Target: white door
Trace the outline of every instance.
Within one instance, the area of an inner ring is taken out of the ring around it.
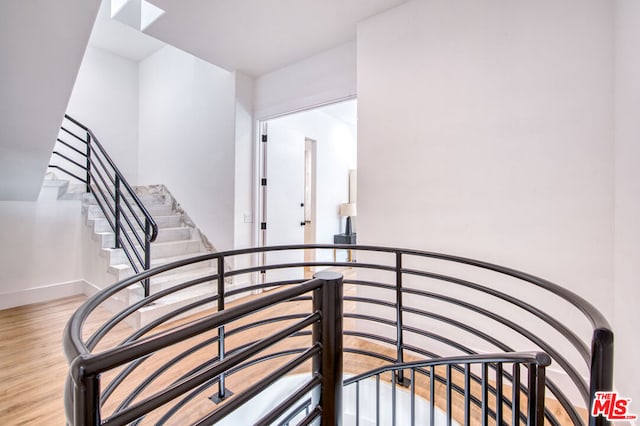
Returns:
[[[268,136],[266,144],[267,179],[266,194],[266,246],[304,244],[304,207],[305,135],[288,127],[277,119],[268,122]],[[302,250],[297,251],[275,252],[266,254],[266,264],[302,262],[305,258]],[[282,271],[267,271],[265,279],[269,282],[299,278],[303,278],[303,268],[290,268]]]

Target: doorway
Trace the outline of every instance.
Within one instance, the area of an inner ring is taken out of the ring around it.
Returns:
[[[259,240],[261,246],[311,244],[333,244],[335,235],[342,232],[344,219],[339,216],[340,205],[350,201],[349,174],[356,169],[357,153],[357,108],[356,99],[328,105],[270,119],[260,123],[260,168],[259,215]],[[332,250],[298,250],[300,251],[274,252],[262,256],[262,265],[302,262],[308,263],[334,260]],[[266,270],[263,274],[263,281],[276,281],[311,276],[316,269],[309,267],[279,271]]]
[[[316,141],[305,137],[304,179],[304,245],[316,244],[316,210],[315,208],[316,200]],[[315,250],[304,250],[304,259],[305,263],[315,262]],[[305,276],[310,276],[313,272],[313,268],[308,265],[305,269]]]

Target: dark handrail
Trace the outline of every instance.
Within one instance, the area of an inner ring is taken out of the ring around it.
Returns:
[[[72,122],[84,130],[88,132],[91,137],[91,143],[94,143],[98,147],[100,152],[114,171],[116,175],[120,177],[122,183],[129,193],[138,207],[139,207],[146,219],[149,220],[152,225],[153,232],[150,237],[150,241],[154,241],[156,239],[158,230],[157,224],[153,218],[123,175],[119,169],[108,154],[91,129],[82,124],[67,114],[65,114],[65,118]]]
[[[74,359],[70,368],[76,399],[75,420],[81,424],[127,424],[183,394],[211,380],[219,377],[226,371],[241,364],[273,345],[306,328],[313,326],[314,341],[310,347],[283,370],[289,371],[307,359],[318,359],[316,375],[322,380],[313,382],[313,387],[319,384],[322,394],[332,395],[321,399],[325,417],[332,414],[335,419],[340,413],[340,398],[342,386],[342,352],[335,350],[341,347],[333,340],[342,338],[341,329],[342,311],[336,301],[342,299],[342,276],[338,274],[318,274],[316,278],[300,285],[276,292],[259,299],[209,315],[194,322],[165,331],[146,338],[130,342],[97,354],[85,354]],[[298,322],[248,345],[224,359],[220,358],[216,362],[177,381],[167,388],[113,414],[104,420],[100,418],[100,402],[99,377],[102,373],[153,353],[176,343],[199,335],[266,308],[313,291],[314,302],[312,311]],[[243,397],[235,398],[218,411],[201,419],[200,424],[212,424],[214,419],[256,394],[261,387],[254,386],[253,390],[247,392]],[[260,383],[267,384],[272,383],[280,377],[275,371]]]
[[[115,248],[122,248],[133,269],[137,273],[140,269],[147,270],[151,267],[150,244],[157,238],[158,230],[157,224],[138,196],[91,129],[66,113],[64,118],[87,133],[85,138],[80,137],[67,127],[61,125],[61,130],[85,145],[86,153],[58,137],[58,142],[77,155],[85,158],[86,164],[82,164],[59,151],[54,151],[53,155],[61,158],[74,167],[79,169],[86,175],[85,179],[57,164],[52,164],[48,167],[60,170],[64,173],[85,183],[87,191],[95,195],[97,204],[104,214],[115,235]],[[125,223],[135,236],[142,249],[142,254],[138,251],[126,228]],[[129,201],[123,194],[127,194],[133,201],[133,205],[139,209],[144,219],[141,220]],[[144,237],[144,241],[140,238],[134,228],[133,223],[137,223]],[[149,296],[149,280],[142,282],[145,292],[145,296]],[[100,169],[107,175],[108,181],[104,177]],[[129,218],[130,214],[135,218],[133,222]],[[139,269],[135,264],[141,265]]]

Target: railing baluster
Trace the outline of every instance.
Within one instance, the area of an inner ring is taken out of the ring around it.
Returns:
[[[482,381],[481,385],[482,391],[482,425],[485,426],[488,424],[488,379],[489,381],[488,374],[488,364],[483,362],[482,367],[482,375],[481,379]]]
[[[225,278],[224,261],[224,256],[217,257],[217,273],[218,277],[217,284],[217,296],[218,294],[217,304],[218,312],[224,311],[225,307],[225,290],[224,282]],[[225,357],[225,326],[218,327],[218,355],[220,363]],[[218,392],[214,401],[218,402],[218,403],[225,399],[228,395],[225,385],[225,375],[224,373],[219,376],[218,385]]]
[[[146,270],[150,269],[151,263],[151,250],[150,246],[151,242],[151,226],[149,218],[145,218],[145,250],[144,254],[145,260],[144,269]],[[144,295],[145,298],[150,295],[150,278],[143,279]]]
[[[468,362],[466,365],[465,363],[464,378],[464,422],[465,426],[470,426],[470,395],[471,391],[470,378],[470,370],[471,366]]]
[[[380,374],[376,375],[376,425],[380,425]]]
[[[114,187],[115,193],[115,248],[121,248],[120,239],[120,234],[122,226],[120,222],[121,220],[120,216],[121,212],[120,201],[121,194],[120,193],[120,179],[117,174],[115,177],[115,189]],[[145,265],[145,269],[147,269],[147,265]]]
[[[520,364],[518,363],[513,363],[512,386],[512,425],[519,425],[520,423]]]
[[[391,380],[391,391],[392,395],[391,404],[391,418],[392,426],[396,426],[396,409],[397,411],[396,402],[396,387],[397,383],[396,381],[399,374],[396,373],[397,372],[392,371]],[[399,373],[399,369],[398,372]]]
[[[403,351],[404,347],[403,336],[403,304],[402,281],[402,252],[396,252],[396,265],[395,269],[396,275],[396,328],[397,330],[396,343],[397,363],[404,363]],[[399,370],[397,374],[399,383],[404,386],[408,386],[404,377],[404,370]]]
[[[89,132],[87,132],[86,135],[86,192],[89,193],[91,192],[90,186],[91,184],[91,174],[90,176],[91,168],[91,160],[90,162],[91,154],[91,137]]]
[[[544,424],[544,415],[545,399],[546,377],[545,373],[546,369],[544,364],[534,366],[536,370],[536,377],[537,381],[536,386],[536,390],[537,394],[536,399],[536,405],[535,409],[536,413],[536,423],[542,425]]]
[[[411,382],[410,384],[411,406],[411,426],[415,425],[415,374],[415,370],[416,369],[412,368],[410,374],[410,378]]]
[[[537,402],[537,392],[536,385],[537,387],[536,366],[531,363],[527,365],[528,371],[528,382],[527,386],[528,390],[527,411],[528,411],[527,420],[527,426],[536,426],[536,418],[537,410],[536,412]]]
[[[452,372],[451,365],[446,365],[446,399],[447,421],[447,426],[451,426],[452,422],[452,400],[451,402],[452,394],[452,378],[451,376]]]
[[[496,363],[495,373],[496,375],[496,406],[495,410],[496,416],[496,425],[501,426],[503,421],[502,399],[503,395],[503,364],[499,362],[500,363]]]
[[[360,422],[359,406],[360,394],[360,382],[356,382],[356,399],[355,416],[356,426],[359,426]]]
[[[435,397],[436,399],[435,392],[435,367],[431,366],[429,371],[430,385],[430,422],[431,426],[435,424]]]

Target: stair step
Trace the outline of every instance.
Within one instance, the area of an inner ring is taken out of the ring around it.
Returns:
[[[213,266],[208,266],[184,271],[167,273],[150,278],[150,293],[155,294],[158,292],[195,279],[211,276],[216,274],[217,268]],[[141,284],[137,283],[127,288],[127,290],[120,293],[126,298],[128,303],[132,304],[142,299],[144,295],[144,290]],[[217,285],[217,280],[213,279],[196,285],[191,288],[192,289],[203,286],[207,288],[209,293],[216,291]],[[179,295],[189,290],[184,290],[177,293]]]
[[[170,312],[172,312],[179,308],[211,296],[216,294],[216,286],[213,284],[205,283],[159,300],[149,306],[139,309],[124,320],[128,324],[134,328],[137,329]],[[126,301],[120,298],[113,296],[104,304],[110,312],[119,312],[131,305]],[[172,321],[206,310],[211,310],[212,314],[217,309],[217,302],[211,302],[190,311],[174,318]]]
[[[161,205],[166,204],[170,201],[169,197],[165,194],[138,194],[138,197],[145,206],[148,207],[152,205]],[[93,195],[88,193],[85,193],[82,198],[83,202],[88,205],[97,205],[97,204]],[[132,196],[124,196],[130,203],[133,208],[134,202]]]
[[[116,275],[118,281],[128,278],[134,275],[133,267],[127,262],[120,263],[111,264],[108,269],[109,273]],[[151,259],[151,268],[170,263],[198,256],[208,252],[199,252],[164,258]],[[216,263],[215,260],[209,260],[184,266],[178,269],[180,272],[207,267],[214,267]]]
[[[173,241],[161,242],[157,243],[155,242],[151,244],[151,259],[168,258],[183,255],[193,255],[199,252],[202,248],[200,240],[191,239],[189,240]],[[124,263],[129,262],[123,249],[116,249],[108,247],[110,248],[103,248],[101,252],[102,255],[109,257],[111,264]],[[135,246],[139,253],[143,253],[140,246]]]
[[[167,228],[159,228],[157,237],[153,244],[161,242],[165,242],[187,240],[191,239],[191,235],[192,229],[188,227],[182,226],[183,227]],[[115,235],[113,231],[98,232],[94,234],[100,243],[102,248],[112,248],[115,244]],[[141,231],[137,233],[140,238],[142,238],[143,233]],[[131,239],[135,238],[130,235]]]
[[[153,205],[145,206],[152,217],[161,216],[165,216],[173,214],[173,207],[169,204],[159,204]],[[88,205],[87,208],[87,219],[103,218],[104,214],[100,207],[97,205]],[[131,217],[131,211],[125,206],[123,206],[122,214],[126,215]],[[138,207],[134,207],[135,214],[139,217],[144,217],[141,211]]]
[[[183,226],[182,219],[182,215],[178,214],[173,215],[159,216],[154,216],[154,219],[159,229],[160,228],[174,228]],[[97,218],[93,219],[87,219],[88,223],[93,222],[94,224],[94,232],[107,232],[111,231],[111,227],[105,218]],[[144,224],[144,217],[139,217],[140,221]],[[133,226],[137,226],[137,222],[132,221]]]
[[[39,199],[44,200],[56,200],[61,198],[66,192],[69,185],[69,180],[49,179],[44,179],[41,190],[39,195]]]
[[[170,194],[163,191],[161,186],[143,187],[138,195],[145,207],[153,217],[158,226],[158,236],[151,246],[151,268],[188,259],[209,253],[204,247],[197,229],[184,224],[183,214],[174,211],[174,201]],[[116,281],[121,281],[134,275],[134,271],[123,249],[114,249],[115,234],[92,194],[83,192],[80,187],[74,195],[80,198],[86,223],[93,228],[92,238],[98,241],[101,248],[100,255],[108,259],[107,272],[115,276]],[[217,288],[217,278],[209,280],[161,299],[129,316],[125,321],[134,327],[138,328],[172,311],[216,294]],[[217,261],[214,259],[187,265],[150,278],[149,282],[151,294],[200,278],[210,277],[217,273]],[[110,309],[117,312],[144,298],[144,289],[139,282],[109,298]],[[134,213],[143,224],[144,218],[131,197],[123,196],[134,208]],[[213,302],[184,315],[189,315],[207,309],[215,309],[217,303]],[[144,230],[136,229],[128,234],[131,240],[137,242],[134,233],[141,238]],[[130,222],[138,229],[137,222],[133,216],[129,216]],[[128,228],[127,222],[123,220],[123,227]],[[123,211],[130,211],[125,205]],[[139,252],[143,251],[136,246]]]
[[[182,307],[216,294],[216,287],[212,284],[204,284],[188,290],[160,299],[153,305],[142,308],[135,313],[137,326],[141,327],[166,314]],[[210,302],[174,318],[174,320],[189,316],[202,311],[207,310],[215,311],[217,307],[216,302]]]

